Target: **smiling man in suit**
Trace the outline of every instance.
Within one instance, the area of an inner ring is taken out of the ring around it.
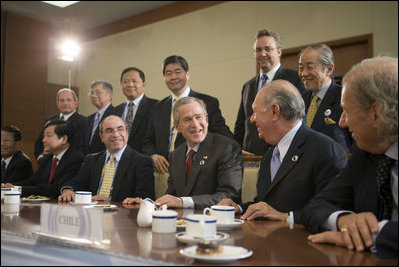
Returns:
[[[149,98],[144,94],[146,86],[145,75],[143,71],[135,67],[130,67],[123,70],[121,74],[120,81],[123,92],[127,99],[126,101],[115,108],[115,114],[124,119],[127,125],[129,134],[128,145],[132,148],[142,153],[142,147],[144,136],[145,135],[149,118],[149,114],[152,108],[157,101],[156,99]]]
[[[313,129],[329,136],[341,145],[347,153],[350,153],[353,140],[347,128],[340,128],[338,124],[342,111],[340,103],[342,87],[332,80],[335,66],[333,53],[327,45],[323,44],[314,44],[305,48],[300,52],[299,65],[299,74],[304,84],[307,91],[303,96],[305,102],[306,120],[307,125]]]
[[[101,139],[107,150],[98,153],[88,154],[85,158],[82,166],[79,172],[74,179],[70,181],[61,188],[62,194],[58,197],[59,201],[70,201],[75,199],[75,195],[74,191],[91,191],[93,195],[93,200],[102,201],[113,201],[122,202],[126,197],[137,198],[150,198],[154,199],[155,194],[153,170],[153,167],[151,158],[138,152],[127,145],[128,135],[125,122],[119,116],[111,115],[104,119],[100,124],[100,133]]]
[[[286,68],[280,64],[280,60],[282,53],[282,46],[280,36],[275,32],[271,30],[261,30],[257,32],[254,45],[254,54],[256,61],[260,68],[260,73],[244,84],[241,93],[241,99],[234,130],[234,137],[242,146],[244,155],[256,155],[260,156],[264,154],[266,150],[270,147],[270,144],[264,142],[264,140],[258,138],[258,133],[255,125],[249,122],[253,112],[252,108],[252,104],[259,90],[266,84],[274,80],[282,79],[291,82],[299,91],[302,94],[305,90],[297,72],[294,70]]]
[[[313,130],[302,123],[305,109],[304,102],[300,93],[289,81],[277,80],[266,85],[257,95],[253,104],[253,114],[250,121],[256,124],[260,138],[274,146],[266,152],[261,161],[257,185],[257,195],[253,202],[244,203],[239,206],[230,199],[224,199],[218,204],[235,206],[236,212],[244,211],[242,218],[250,220],[257,218],[265,218],[271,220],[291,221],[297,223],[302,223],[301,217],[302,209],[317,192],[321,191],[334,176],[346,165],[347,157],[342,147],[329,137]]]

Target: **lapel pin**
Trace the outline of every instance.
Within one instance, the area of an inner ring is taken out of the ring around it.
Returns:
[[[325,109],[324,115],[327,117],[331,115],[331,111],[332,110],[328,109],[326,111]]]
[[[203,159],[207,159],[208,157],[206,154],[203,158]]]
[[[205,163],[204,159],[203,161],[202,159],[199,164],[202,165],[206,164]]]
[[[292,161],[295,162],[298,160],[298,156],[296,155],[295,154],[292,158]]]

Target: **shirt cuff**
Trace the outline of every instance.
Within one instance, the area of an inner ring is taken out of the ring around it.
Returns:
[[[325,230],[338,231],[337,226],[337,222],[338,216],[344,213],[345,214],[350,214],[354,212],[346,210],[340,210],[342,211],[337,211],[332,213],[328,218],[324,224],[322,226],[324,231]]]
[[[388,224],[388,220],[383,220],[378,223],[379,227],[379,229],[377,233],[372,235],[373,244],[370,248],[370,251],[374,253],[377,253],[377,249],[375,245],[376,239],[381,230],[385,225],[387,222]]]
[[[181,198],[183,202],[183,208],[188,209],[194,209],[194,202],[192,198],[190,197],[181,197]]]

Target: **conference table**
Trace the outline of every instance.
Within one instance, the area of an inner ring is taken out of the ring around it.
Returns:
[[[180,254],[181,250],[193,245],[183,243],[176,239],[176,233],[168,234],[153,233],[150,227],[139,227],[136,222],[140,204],[124,206],[120,203],[108,203],[116,206],[110,210],[102,210],[97,220],[91,222],[92,226],[99,226],[100,239],[90,242],[84,242],[80,239],[68,238],[43,234],[44,224],[50,221],[54,216],[46,218],[43,211],[52,210],[60,210],[65,207],[80,210],[84,208],[68,203],[59,203],[55,200],[48,201],[29,203],[21,202],[18,211],[6,212],[8,208],[2,202],[1,209],[1,228],[2,232],[1,245],[1,259],[2,265],[264,265],[398,265],[398,259],[389,260],[383,259],[370,252],[361,252],[351,251],[344,248],[326,244],[313,244],[307,241],[308,232],[300,225],[295,224],[290,226],[285,222],[279,222],[262,220],[246,221],[238,227],[217,232],[227,233],[228,237],[221,245],[225,246],[239,246],[254,252],[250,257],[220,264],[211,262],[203,262]],[[189,213],[201,213],[201,210],[189,210],[177,209],[178,217],[184,217]],[[178,229],[177,234],[185,230]]]

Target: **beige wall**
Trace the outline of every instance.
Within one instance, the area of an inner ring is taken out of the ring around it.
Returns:
[[[255,75],[255,66],[252,49],[255,31],[265,28],[272,28],[282,36],[283,48],[290,48],[317,42],[321,42],[372,33],[374,37],[374,55],[383,54],[397,57],[398,47],[398,3],[374,1],[368,2],[321,2],[306,1],[300,2],[258,2],[228,2],[117,34],[92,41],[83,44],[81,55],[78,61],[72,65],[72,84],[80,87],[80,113],[87,115],[95,111],[86,95],[91,81],[101,79],[110,82],[114,88],[113,104],[117,105],[125,100],[120,87],[119,79],[121,70],[132,65],[145,71],[147,84],[146,94],[150,97],[161,99],[170,93],[165,85],[161,71],[162,62],[168,55],[177,54],[183,56],[189,63],[191,72],[190,85],[195,90],[215,96],[219,99],[222,111],[229,127],[233,131],[243,83]],[[68,72],[66,66],[54,57],[54,53],[50,53],[49,60],[48,83],[68,84]]]

